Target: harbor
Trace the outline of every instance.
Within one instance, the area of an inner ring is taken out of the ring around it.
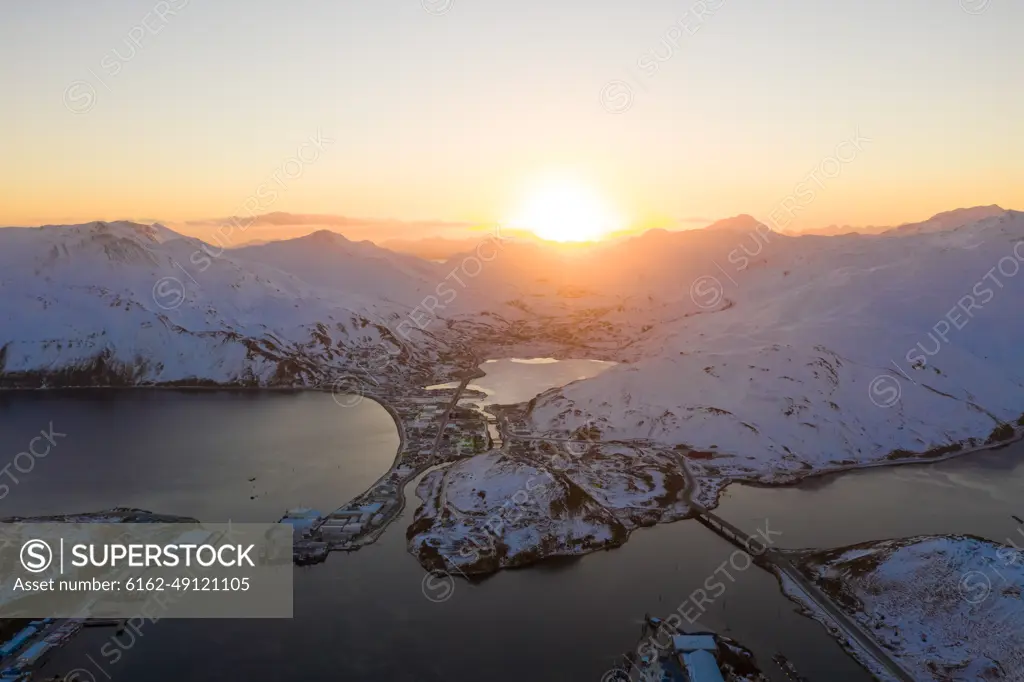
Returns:
[[[324,515],[311,508],[298,508],[288,511],[280,522],[292,524],[296,534],[294,558],[298,565],[322,562],[331,551],[354,551],[375,542],[405,508],[404,485],[431,467],[446,464],[484,452],[494,445],[486,421],[480,412],[458,405],[467,391],[467,383],[482,374],[478,369],[468,373],[457,383],[424,388],[404,388],[400,390],[368,392],[367,396],[381,404],[393,417],[400,436],[400,444],[393,464],[370,488],[346,504]]]
[[[0,682],[26,682],[32,679],[35,670],[46,662],[51,655],[74,638],[82,628],[91,625],[106,625],[115,623],[104,621],[95,623],[82,619],[46,619],[21,622],[16,618],[5,622],[7,629],[24,625],[14,635],[0,646]],[[122,621],[115,621],[118,628],[122,625]]]

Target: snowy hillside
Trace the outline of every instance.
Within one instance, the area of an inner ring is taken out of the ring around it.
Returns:
[[[815,553],[804,562],[804,571],[846,611],[875,636],[881,646],[888,650],[916,679],[941,681],[1024,680],[1024,565],[1020,551],[979,538],[952,536],[888,540]]]
[[[334,290],[350,292],[372,292],[377,297],[414,306],[433,290],[444,275],[440,266],[411,256],[395,253],[367,241],[353,242],[332,231],[322,230],[301,238],[236,249],[230,252],[231,257],[238,260],[261,264],[286,272],[299,274],[306,283]]]
[[[622,544],[633,529],[679,519],[690,511],[685,497],[686,481],[677,459],[664,453],[614,445],[591,446],[571,453],[557,451],[550,443],[542,442],[513,452],[492,450],[425,475],[416,492],[423,502],[408,533],[409,547],[425,567],[440,570],[454,568],[465,574],[489,573],[502,568],[523,565],[552,555],[574,556]]]
[[[653,319],[630,349],[631,363],[538,397],[531,416],[535,430],[568,432],[593,421],[609,439],[648,439],[666,445],[685,444],[717,455],[702,462],[706,474],[783,481],[810,472],[932,450],[964,441],[1005,437],[1024,412],[1024,284],[1024,213],[1006,212],[966,226],[905,236],[771,237],[758,254],[749,235],[740,233],[731,241],[750,256],[748,268],[732,268],[727,260],[684,263],[676,273],[662,277],[662,289],[693,292],[694,313],[662,324]],[[662,238],[686,239],[687,233]]]
[[[428,374],[447,350],[445,343],[408,325],[409,342],[394,335],[396,323],[408,316],[408,307],[371,295],[322,290],[280,270],[247,261],[158,225],[98,222],[83,225],[0,229],[0,384],[7,386],[118,385],[161,383],[273,385],[309,385],[321,381],[334,369],[351,365],[365,348],[403,356],[404,371]]]
[[[310,385],[353,367],[377,380],[445,375],[456,363],[470,363],[470,347],[481,357],[591,357],[624,363],[609,372],[539,396],[530,415],[535,430],[566,433],[593,422],[608,439],[639,439],[711,453],[693,464],[705,477],[788,480],[813,472],[930,451],[934,454],[1010,437],[1024,410],[1023,310],[1024,214],[992,207],[956,210],[882,235],[792,236],[775,233],[746,215],[687,232],[652,231],[630,239],[587,247],[487,242],[444,263],[433,263],[330,233],[225,252],[157,225],[116,223],[0,229],[0,381],[7,386],[176,383]]]
[[[971,225],[977,222],[1009,217],[1012,212],[1007,211],[996,205],[957,209],[938,214],[923,222],[905,224],[893,229],[892,232],[902,235],[919,234],[929,232],[948,231]]]

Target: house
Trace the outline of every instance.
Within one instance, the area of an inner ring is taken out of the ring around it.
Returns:
[[[0,647],[0,658],[5,658],[16,652],[19,649],[34,635],[38,632],[38,628],[34,626],[29,626],[22,630],[13,638]]]
[[[14,667],[18,672],[28,670],[38,663],[49,654],[52,647],[49,643],[42,641],[34,644],[24,651],[16,660]]]
[[[673,636],[672,640],[674,648],[679,656],[680,663],[684,667],[691,682],[725,682],[714,654],[717,650],[717,643],[714,636],[710,634],[686,634]]]
[[[321,516],[319,512],[310,508],[295,508],[287,511],[285,515],[280,522],[292,525],[294,530],[301,534],[310,530],[320,520]]]
[[[710,652],[704,649],[682,654],[681,659],[691,682],[725,682],[714,655]]]
[[[680,653],[684,653],[701,650],[713,652],[717,651],[717,643],[713,635],[707,634],[687,634],[683,635],[673,635],[672,640],[674,649]]]

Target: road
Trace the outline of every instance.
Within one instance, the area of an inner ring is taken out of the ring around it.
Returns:
[[[809,602],[815,605],[832,620],[844,637],[877,662],[878,666],[894,678],[903,682],[915,682],[914,678],[904,668],[876,643],[873,637],[856,622],[839,609],[831,599],[807,578],[784,556],[768,547],[760,558],[775,567],[803,592]],[[693,501],[692,496],[695,487],[694,478],[686,464],[686,458],[677,452],[671,452],[677,459],[686,479],[686,486],[683,492],[686,501],[705,525],[734,544],[748,551],[747,540],[753,537]],[[544,441],[601,445],[602,441],[596,440],[592,441],[569,437],[520,435],[511,433],[505,418],[498,418],[498,426],[505,448],[512,440],[527,441]],[[451,412],[456,406],[471,378],[465,378],[459,384],[441,419],[429,462],[422,469],[430,468],[437,459]],[[406,504],[402,494],[399,507],[393,518],[397,518]],[[620,442],[615,445],[629,445]]]
[[[915,678],[906,671],[902,666],[877,644],[873,637],[862,628],[860,624],[847,616],[815,585],[809,580],[787,559],[774,552],[769,552],[771,561],[806,594],[809,600],[826,612],[844,635],[872,657],[893,677],[904,682],[915,682]]]
[[[452,399],[445,410],[440,423],[438,432],[431,455],[429,466],[432,466],[437,457],[438,451],[441,446],[445,429],[449,421],[452,410],[456,407],[458,402],[469,383],[474,377],[465,377],[459,384]]]
[[[775,567],[803,591],[808,601],[814,604],[831,619],[842,635],[855,644],[865,653],[875,660],[877,664],[894,678],[906,682],[915,682],[915,678],[905,670],[902,666],[877,644],[873,637],[856,622],[839,609],[831,599],[799,571],[786,557],[767,547],[759,558]],[[699,520],[706,526],[726,539],[733,544],[739,546],[746,551],[750,551],[748,540],[752,539],[763,545],[761,539],[750,535],[728,522],[702,507],[695,505]]]
[[[761,557],[789,578],[805,595],[808,601],[814,604],[832,620],[843,635],[871,657],[894,678],[906,682],[915,682],[914,678],[904,668],[876,643],[873,637],[856,622],[839,609],[830,598],[808,579],[785,557],[769,548]],[[679,455],[679,463],[686,477],[687,485],[684,493],[687,501],[709,528],[749,552],[745,541],[751,536],[691,500],[694,487],[693,477],[685,463],[685,457]],[[511,435],[506,440],[514,439],[524,441],[582,442],[577,439],[545,436],[529,436]]]
[[[393,521],[401,516],[407,504],[404,488],[407,483],[415,478],[435,464],[443,438],[445,429],[450,419],[451,412],[456,406],[469,383],[476,376],[470,376],[461,380],[452,399],[445,408],[428,462],[418,467],[405,479],[397,485],[398,503],[390,517],[373,532],[371,542],[376,541]],[[402,452],[404,448],[404,428],[399,417],[396,421],[403,435],[402,445],[400,447],[398,461],[400,461]]]
[[[353,540],[352,550],[376,542],[394,520],[399,519],[407,504],[404,488],[409,482],[434,465],[451,412],[457,404],[468,384],[476,375],[472,375],[460,381],[452,399],[446,407],[440,421],[438,433],[435,439],[429,460],[415,469],[396,485],[398,502],[392,509],[388,517],[378,526]],[[355,499],[359,499],[378,486],[393,473],[403,460],[407,442],[404,423],[400,414],[382,396],[372,395],[370,397],[384,407],[391,415],[398,430],[399,444],[395,460],[390,468],[382,476]],[[313,529],[317,530],[328,522],[329,515],[320,519]],[[350,502],[337,509],[343,509],[352,503]]]

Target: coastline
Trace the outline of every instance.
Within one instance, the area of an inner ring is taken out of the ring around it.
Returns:
[[[981,443],[933,457],[913,456],[847,465],[808,473],[793,480],[766,482],[732,479],[722,485],[711,509],[717,508],[721,492],[734,482],[766,488],[796,487],[813,478],[843,474],[859,470],[886,466],[941,463],[965,455],[1009,447],[1024,439],[1024,428],[1014,427],[1011,439],[993,443]],[[402,416],[401,396],[417,397],[422,395],[422,387],[406,387],[402,390],[387,391],[400,401],[396,405],[378,393],[361,395],[385,408],[391,416],[399,432],[399,443],[391,466],[368,488],[354,497],[347,504],[360,500],[382,483],[401,466],[411,438],[415,442],[416,434],[407,432],[413,422]],[[430,471],[442,469],[451,462],[433,460],[417,467],[398,484],[398,506],[383,524],[361,538],[358,545],[350,549],[355,550],[379,540],[391,525],[402,518],[409,505],[409,495],[416,495],[416,486],[420,477]],[[203,391],[250,392],[256,390],[265,390],[295,395],[302,391],[332,392],[330,387],[243,387],[219,386],[215,387],[197,387]],[[487,374],[478,370],[459,380],[458,388],[443,392],[448,406],[444,414],[448,415],[469,382]],[[561,558],[572,559],[598,551],[593,549],[584,552],[565,554],[556,553],[534,558],[520,565],[508,567],[503,570],[520,570],[552,560],[556,562]],[[478,581],[499,571],[463,573],[457,566],[448,565],[444,570],[445,580],[456,576]],[[672,450],[673,454],[687,473],[687,497],[692,496],[694,476],[690,473],[686,453]],[[109,387],[78,387],[83,391],[124,388],[159,388],[166,390],[186,392],[197,389],[174,386]],[[625,545],[637,529],[631,529],[621,541],[599,549],[611,550]],[[842,647],[855,659],[864,664],[864,657],[846,647]],[[779,590],[784,596],[789,597],[780,580]],[[36,390],[60,392],[62,388]],[[445,430],[442,424],[438,436]],[[408,552],[418,559],[416,553]]]
[[[795,477],[791,480],[777,481],[765,481],[753,479],[729,478],[717,490],[714,504],[709,509],[717,508],[721,495],[732,485],[742,485],[758,488],[780,488],[797,487],[813,479],[841,475],[858,471],[878,468],[902,466],[921,466],[943,462],[982,452],[998,450],[1024,441],[1024,427],[1016,426],[1013,429],[1013,436],[1007,440],[994,443],[987,443],[966,447],[934,457],[924,457],[924,453],[893,459],[884,458],[877,461],[853,464],[813,471]],[[943,447],[966,446],[966,441]]]
[[[976,453],[1008,447],[1024,439],[1024,427],[1005,423],[1012,430],[1008,439],[971,445],[969,440],[933,448],[929,451],[892,458],[892,454],[877,460],[796,473],[781,480],[764,480],[696,475],[687,464],[686,453],[679,453],[680,464],[687,481],[686,499],[691,507],[698,504],[692,497],[701,479],[714,482],[714,500],[702,506],[710,510],[718,508],[723,492],[733,485],[738,484],[761,488],[797,487],[809,480],[880,467],[935,464]],[[449,416],[470,382],[486,375],[478,358],[474,357],[472,368],[456,372],[450,377],[433,377],[430,385],[459,382],[446,406],[428,460],[415,463],[404,476],[390,482],[399,492],[394,497],[397,504],[388,510],[385,518],[379,526],[343,546],[332,546],[331,549],[353,551],[376,541],[404,511],[409,502],[404,490],[410,482],[432,467],[446,462],[437,458]],[[395,424],[400,439],[391,466],[363,491],[324,515],[310,528],[318,532],[331,515],[367,501],[376,490],[387,483],[415,453],[407,452],[410,445],[407,420],[391,401],[426,389],[418,386],[398,390],[394,399],[390,400],[378,390],[348,394],[371,400],[385,409]],[[213,386],[148,385],[130,386],[113,385],[34,388],[0,388],[0,397],[7,392],[24,391],[38,392],[132,390],[158,389],[164,391],[241,392],[268,391],[278,393],[294,393],[307,392],[336,393],[328,386],[246,386],[229,384]],[[507,443],[516,438],[505,433],[506,421],[498,417],[497,422],[502,439]],[[927,452],[942,450],[943,454],[928,457]],[[680,519],[669,519],[665,523]]]

